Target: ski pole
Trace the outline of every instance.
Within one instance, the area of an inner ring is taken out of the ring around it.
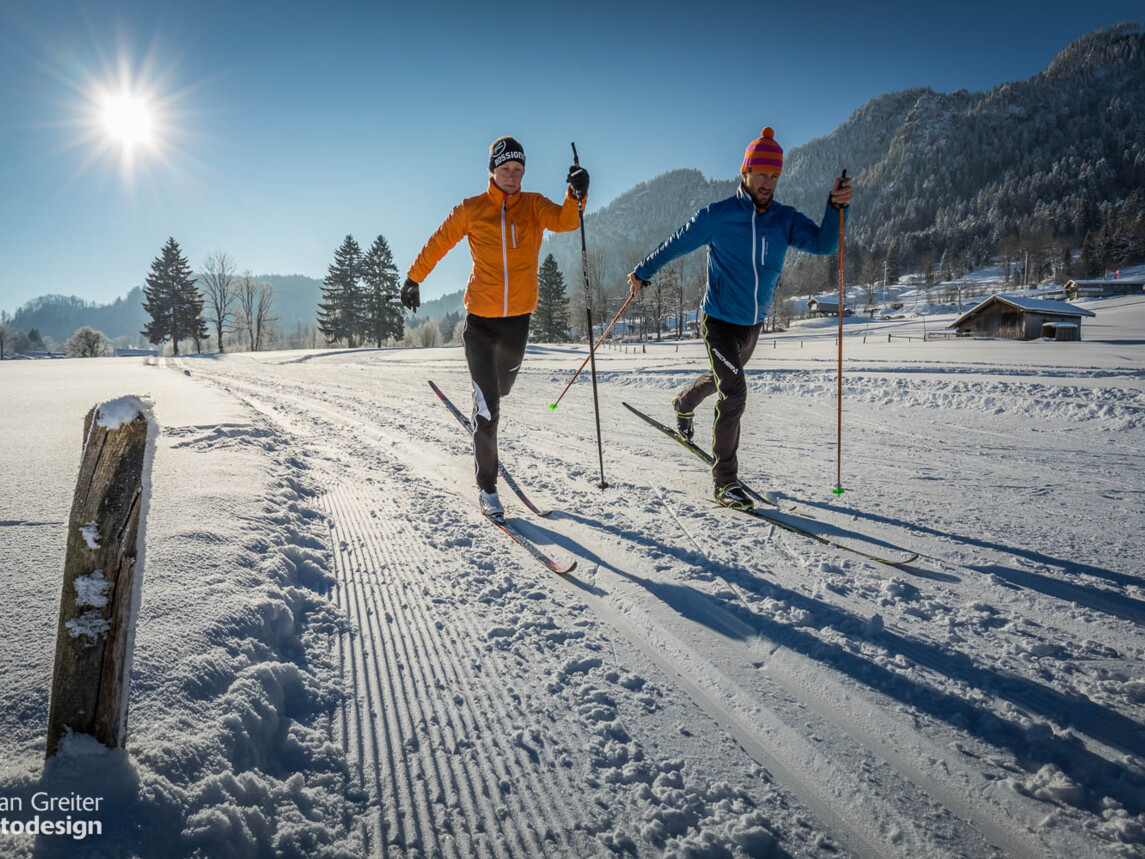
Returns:
[[[633,299],[631,294],[619,311],[597,341],[594,348],[599,348],[607,335],[610,332]],[[556,409],[560,401],[584,368],[588,363],[590,358],[586,357],[576,372],[567,384],[565,388],[552,404],[549,405],[550,409]]]
[[[845,205],[839,209],[839,247],[838,260],[839,270],[838,274],[839,286],[838,335],[838,383],[837,406],[837,476],[836,487],[831,491],[840,497],[845,491],[841,483],[842,420],[843,370],[843,326],[845,293],[844,280],[844,239]],[[842,181],[846,181],[848,172],[844,169],[841,177]]]
[[[599,486],[602,490],[608,487],[604,477],[603,453],[595,360],[595,349],[592,336],[593,331],[590,288],[588,270],[588,261],[584,220],[584,202],[583,197],[578,197],[578,212],[581,240],[582,262],[589,348],[589,360],[591,371],[594,409],[595,417],[601,480]],[[571,144],[574,158],[574,166],[580,167],[575,142]]]

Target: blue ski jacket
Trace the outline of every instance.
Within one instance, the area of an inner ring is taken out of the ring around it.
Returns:
[[[707,315],[738,325],[753,325],[763,321],[769,311],[789,246],[816,255],[830,255],[838,251],[839,211],[828,202],[822,222],[818,225],[792,207],[773,202],[761,213],[741,186],[734,195],[703,208],[636,266],[635,275],[643,280],[649,280],[666,264],[705,245],[709,248],[707,285],[701,309]]]

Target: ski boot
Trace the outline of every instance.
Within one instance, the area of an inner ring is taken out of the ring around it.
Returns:
[[[723,506],[739,510],[754,510],[754,503],[738,480],[715,487],[714,493],[716,501]]]
[[[488,492],[481,490],[479,493],[479,506],[482,514],[489,518],[496,519],[503,519],[504,513],[503,507],[496,491]]]
[[[694,412],[681,412],[678,403],[678,397],[674,397],[672,403],[676,418],[677,433],[682,438],[688,441],[692,441],[694,434]]]

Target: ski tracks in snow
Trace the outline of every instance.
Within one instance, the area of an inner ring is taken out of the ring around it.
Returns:
[[[453,489],[467,478],[468,462],[419,437],[394,442],[384,428],[359,412],[368,405],[334,406],[298,388],[255,378],[227,376],[214,379],[298,437],[299,455],[324,463],[330,486],[321,503],[330,518],[338,604],[351,622],[336,644],[347,691],[338,733],[357,769],[358,787],[370,797],[370,813],[360,826],[371,855],[484,856],[580,856],[628,852],[641,855],[714,849],[727,855],[780,856],[795,846],[801,855],[833,855],[832,839],[804,813],[793,813],[786,794],[665,678],[653,682],[631,666],[641,660],[616,655],[627,644],[585,610],[579,589],[569,590],[489,526]],[[458,451],[467,448],[464,436],[449,428]]]
[[[467,441],[428,400],[420,375],[395,382],[383,410],[364,389],[350,384],[331,397],[324,386],[273,368],[249,366],[211,376],[303,440],[330,477],[326,497],[337,576],[336,600],[352,623],[337,644],[348,692],[339,730],[372,807],[362,827],[372,855],[534,856],[700,849],[747,855],[997,856],[1101,855],[1099,844],[1077,834],[1089,827],[1067,772],[1097,772],[1109,784],[1118,777],[1103,758],[1070,744],[1070,755],[1046,755],[1022,727],[988,707],[981,694],[1005,680],[870,616],[870,581],[896,606],[920,591],[902,572],[854,562],[758,525],[689,526],[721,513],[699,510],[677,490],[648,481],[647,441],[612,452],[610,482],[630,499],[646,492],[647,506],[635,510],[579,485],[551,479],[573,451],[590,449],[584,422],[566,426],[560,449],[526,455],[508,443],[517,478],[579,512],[524,526],[528,534],[582,559],[576,576],[558,580],[483,523],[455,491],[470,484]],[[1013,703],[1050,720],[1069,699],[1027,682]],[[912,675],[913,665],[952,675],[955,688],[933,688]],[[828,584],[809,595],[798,580],[809,571]],[[764,549],[775,557],[763,567],[740,561]],[[1135,724],[1107,726],[1106,741]],[[1031,777],[1029,761],[1046,764]],[[1098,723],[1109,713],[1090,708]]]

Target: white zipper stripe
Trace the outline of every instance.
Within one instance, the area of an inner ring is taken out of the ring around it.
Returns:
[[[754,277],[755,286],[753,294],[754,298],[754,307],[753,324],[758,323],[759,311],[758,291],[759,287],[759,271],[754,262],[754,250],[756,239],[756,219],[757,211],[753,205],[752,216],[752,252],[749,256]]]
[[[501,213],[501,225],[503,260],[504,287],[503,308],[503,316],[508,316],[509,282],[508,268],[507,245],[505,229],[505,215],[507,202],[503,202]]]

